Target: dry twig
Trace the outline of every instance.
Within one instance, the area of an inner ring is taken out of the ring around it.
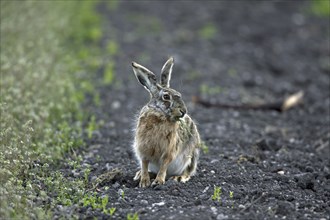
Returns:
[[[297,105],[302,102],[304,93],[303,94],[303,90],[293,94],[289,96],[283,100],[278,102],[269,103],[255,104],[250,104],[234,105],[219,103],[213,103],[206,100],[201,99],[200,97],[196,96],[193,97],[193,102],[201,105],[207,108],[213,107],[220,108],[243,109],[242,110],[246,109],[259,110],[275,110],[281,112],[283,112]]]

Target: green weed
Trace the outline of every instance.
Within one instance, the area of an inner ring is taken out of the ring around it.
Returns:
[[[102,197],[98,197],[94,194],[92,195],[86,195],[83,199],[83,206],[90,206],[94,209],[99,209],[106,210],[106,206],[108,203],[108,196],[104,196],[102,199]]]
[[[80,155],[75,159],[77,160],[74,160],[68,159],[68,165],[69,165],[74,169],[72,170],[76,170],[82,166],[80,164],[82,160],[82,156]]]
[[[216,26],[212,23],[208,23],[204,25],[198,32],[200,37],[207,40],[212,39],[216,36],[217,32],[217,30]]]
[[[94,131],[96,131],[98,128],[98,123],[97,125],[96,121],[94,114],[93,117],[92,115],[87,126],[87,135],[89,139],[91,139]]]
[[[108,215],[113,216],[116,210],[116,208],[115,207],[111,207],[111,208],[103,210],[104,215],[105,214],[110,214]]]
[[[110,213],[108,213],[112,216],[116,210],[117,209],[113,207],[111,208],[110,209]]]
[[[227,72],[229,76],[234,77],[238,76],[237,75],[237,70],[235,68],[231,68],[227,70],[229,71]]]
[[[84,180],[86,185],[87,185],[89,181],[88,178],[91,171],[90,168],[86,168],[84,171]]]
[[[123,189],[121,192],[121,195],[122,199],[125,199],[125,193]]]
[[[231,208],[235,207],[234,206],[234,202],[233,198],[234,196],[234,192],[232,191],[229,192],[229,197],[231,201],[232,205],[231,203]]]
[[[64,177],[62,173],[61,173],[57,171],[55,173],[45,178],[40,178],[39,180],[45,184],[47,191],[44,191],[48,194],[53,196],[56,195],[57,200],[51,202],[54,204],[52,205],[59,204],[66,206],[71,206],[72,204],[76,204],[82,199],[85,192],[84,187],[85,189],[85,183],[81,180],[71,181]]]
[[[115,65],[113,61],[109,61],[105,66],[103,78],[103,83],[106,85],[108,85],[112,83],[114,79],[114,69]]]
[[[214,186],[214,190],[213,194],[211,198],[213,201],[217,201],[219,202],[221,200],[222,188],[217,186]]]
[[[330,1],[328,0],[312,0],[311,3],[311,10],[315,15],[320,16],[330,16]]]
[[[85,195],[82,200],[83,205],[84,207],[89,206],[90,206],[94,209],[100,209],[104,214],[108,214],[112,217],[116,210],[116,208],[112,207],[111,208],[107,208],[107,203],[108,205],[109,200],[108,196],[100,197],[98,197],[94,194],[90,195]]]
[[[233,191],[230,191],[229,197],[231,198],[229,199],[233,199],[233,195],[234,195]]]
[[[110,1],[106,1],[106,4],[107,8],[109,11],[113,11],[117,9],[119,4],[119,0],[108,0]]]
[[[207,145],[203,142],[200,144],[200,146],[204,154],[207,154],[209,151],[209,149]]]
[[[201,73],[197,71],[193,70],[191,71],[186,75],[186,79],[190,81],[193,81],[198,79],[202,77]]]
[[[135,214],[129,213],[127,215],[127,220],[139,220],[139,218],[138,213],[133,213]]]
[[[119,47],[117,42],[113,40],[109,40],[107,44],[107,53],[112,56],[116,55],[118,52]]]
[[[199,89],[202,94],[207,95],[214,95],[222,93],[225,90],[222,87],[218,86],[210,86],[206,84],[202,83],[204,84],[201,84]]]
[[[75,148],[84,146],[82,139],[82,123],[85,113],[81,110],[80,105],[85,99],[85,93],[96,93],[93,85],[87,82],[91,77],[90,70],[100,64],[100,59],[90,59],[98,54],[99,50],[91,48],[96,46],[101,36],[99,15],[94,11],[95,1],[85,1],[81,2],[69,1],[58,2],[46,1],[1,1],[0,40],[1,52],[0,56],[1,76],[0,87],[1,91],[0,114],[0,164],[1,202],[0,217],[6,219],[52,219],[51,209],[58,204],[69,206],[77,203],[82,199],[85,192],[85,182],[81,180],[71,181],[58,172],[53,172],[52,169],[66,153],[73,152]],[[73,168],[78,169],[80,160],[69,163]]]
[[[158,17],[149,15],[147,19],[144,13],[133,13],[128,16],[129,21],[136,25],[133,26],[137,29],[134,31],[138,34],[137,35],[142,37],[147,35],[151,35],[155,36],[160,35],[161,31],[164,29],[163,25],[161,21]]]

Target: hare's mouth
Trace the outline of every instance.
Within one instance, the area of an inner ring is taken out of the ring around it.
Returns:
[[[178,116],[173,116],[172,119],[174,121],[178,121],[182,120],[185,114],[182,114]]]

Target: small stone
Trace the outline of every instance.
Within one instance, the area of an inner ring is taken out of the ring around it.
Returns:
[[[215,171],[213,170],[211,170],[210,173],[215,174]]]
[[[167,204],[171,205],[175,204],[175,200],[168,200]]]
[[[164,206],[165,204],[166,203],[162,201],[162,202],[152,204],[153,208],[155,206]]]
[[[208,185],[206,188],[205,186],[205,188],[202,192],[202,193],[206,193],[208,191],[209,187]]]
[[[121,107],[121,103],[120,102],[116,100],[116,101],[113,102],[111,106],[113,109],[117,109]]]
[[[82,164],[82,167],[85,168],[89,168],[91,165],[85,162],[85,163]]]
[[[215,215],[217,214],[217,208],[213,206],[211,208],[212,213]]]
[[[217,218],[215,219],[220,220],[228,219],[228,216],[225,215],[221,213],[222,214],[217,215]]]
[[[297,13],[292,15],[292,20],[295,25],[300,26],[304,24],[305,22],[305,17],[301,14]]]
[[[285,172],[282,170],[281,170],[276,173],[279,173],[277,174],[284,175]]]
[[[120,197],[121,199],[122,195],[124,195],[124,191],[121,189],[119,189],[118,192],[117,192],[119,197]]]
[[[238,206],[238,208],[243,209],[245,209],[245,206],[241,204]]]
[[[148,201],[146,200],[142,200],[139,202],[143,205],[148,205]]]
[[[109,171],[114,168],[112,166],[111,167],[109,163],[105,163],[107,164],[105,166],[107,171]]]
[[[179,196],[180,194],[179,190],[175,189],[171,191],[171,194],[175,196]]]
[[[199,199],[204,200],[208,200],[206,199],[210,198],[210,196],[206,194],[201,194],[199,197]]]
[[[114,128],[116,125],[116,123],[112,121],[111,121],[106,125],[110,128]]]
[[[120,184],[117,182],[116,182],[111,186],[116,189],[120,187]]]
[[[72,171],[74,177],[76,178],[80,176],[80,173],[75,170]]]

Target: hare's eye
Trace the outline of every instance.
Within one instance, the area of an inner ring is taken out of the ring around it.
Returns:
[[[170,95],[166,94],[164,94],[163,97],[164,100],[170,100]]]

